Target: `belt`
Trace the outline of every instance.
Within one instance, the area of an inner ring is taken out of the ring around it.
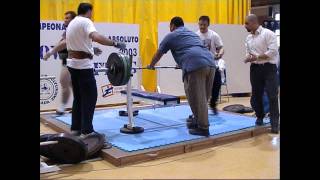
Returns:
[[[70,59],[74,58],[79,59],[85,59],[87,58],[92,59],[93,57],[91,54],[83,51],[76,51],[68,50],[68,58]]]

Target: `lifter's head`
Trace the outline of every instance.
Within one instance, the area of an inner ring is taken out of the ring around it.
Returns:
[[[208,16],[201,16],[199,19],[198,25],[199,25],[200,32],[202,33],[206,33],[208,30],[208,28],[210,24],[210,20]]]
[[[245,22],[245,28],[246,28],[248,32],[253,32],[258,29],[259,25],[258,18],[255,14],[251,14],[247,16]]]
[[[75,18],[76,14],[74,11],[68,11],[64,14],[65,16],[64,21],[64,25],[67,26],[68,26],[68,25],[71,21],[71,20]]]
[[[92,18],[92,14],[93,6],[89,3],[80,3],[78,7],[78,15],[80,15],[86,17],[90,19]]]
[[[179,27],[183,27],[184,25],[183,19],[181,17],[175,16],[177,17],[173,17],[171,20],[170,25],[170,30],[171,32],[175,30],[175,29]]]

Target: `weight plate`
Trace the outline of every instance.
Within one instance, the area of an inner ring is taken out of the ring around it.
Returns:
[[[119,86],[123,85],[122,82],[124,75],[124,66],[123,62],[119,56],[118,53],[112,53],[108,58],[107,62],[107,66],[108,70],[107,75],[110,83],[114,86]]]

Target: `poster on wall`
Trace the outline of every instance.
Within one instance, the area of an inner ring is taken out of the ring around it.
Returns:
[[[55,110],[60,104],[61,93],[60,74],[62,63],[57,53],[51,56],[47,61],[43,60],[43,56],[56,45],[56,43],[60,40],[65,28],[62,21],[40,21],[40,110]],[[126,86],[112,86],[107,77],[107,72],[99,69],[105,68],[107,60],[110,54],[114,52],[120,52],[120,50],[111,46],[104,46],[97,43],[93,43],[93,47],[97,47],[102,50],[102,54],[98,56],[93,56],[94,68],[96,69],[95,74],[98,92],[97,105],[101,105],[122,103],[126,102],[126,97],[120,94],[120,90],[125,90]],[[122,53],[133,56],[133,67],[140,65],[139,58],[139,25],[135,24],[105,23],[95,23],[95,26],[98,32],[113,40],[126,43],[127,47]],[[141,76],[141,72],[136,71],[132,71],[133,75],[132,80],[132,87],[138,89],[140,88]],[[71,108],[73,99],[71,95],[66,108]]]

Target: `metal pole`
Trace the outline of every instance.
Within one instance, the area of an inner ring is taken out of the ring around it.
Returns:
[[[131,86],[131,78],[130,78],[127,85],[127,110],[129,121],[129,125],[130,127],[134,127],[133,111],[132,110],[132,101]]]
[[[133,106],[132,100],[133,101],[132,97],[132,93],[131,78],[132,80],[131,75],[127,84],[127,110],[129,121],[129,127],[131,128],[135,126],[134,123],[132,106]],[[130,60],[129,60],[131,64],[129,65],[132,65],[132,56],[130,56]]]

